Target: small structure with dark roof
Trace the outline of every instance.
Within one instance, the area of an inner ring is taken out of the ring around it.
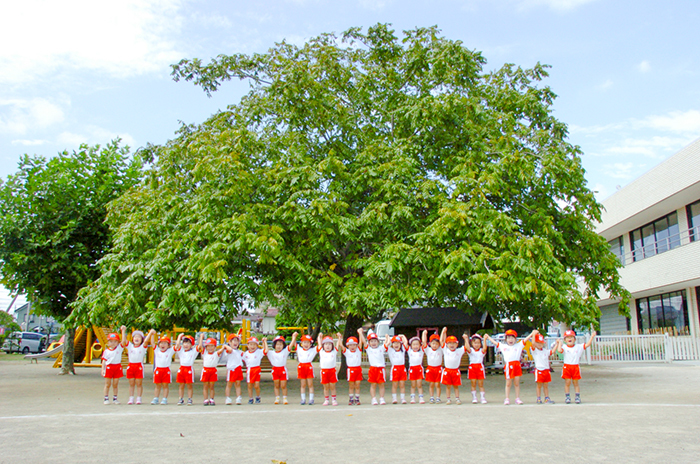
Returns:
[[[425,329],[430,334],[441,331],[442,327],[447,327],[449,335],[455,335],[461,340],[462,334],[472,335],[480,330],[494,329],[494,322],[492,318],[487,312],[467,313],[454,307],[425,307],[423,308],[405,308],[398,311],[391,321],[390,326],[394,328],[396,334],[403,334],[409,339],[414,336],[420,336]]]

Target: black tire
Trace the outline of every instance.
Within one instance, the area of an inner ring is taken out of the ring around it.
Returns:
[[[22,354],[26,355],[26,353],[27,355],[30,351],[29,347],[25,346],[22,350]]]

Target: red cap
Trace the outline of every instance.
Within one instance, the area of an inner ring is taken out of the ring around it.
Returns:
[[[356,337],[352,337],[352,336],[348,338],[346,342],[346,345],[353,344],[359,344],[359,343]]]
[[[544,343],[545,340],[543,335],[539,333],[537,333],[534,338],[535,342],[540,343]]]
[[[259,344],[258,339],[255,337],[252,337],[248,338],[248,343],[253,342],[257,344]]]
[[[371,333],[367,336],[367,340],[378,339],[378,337],[376,333]]]
[[[282,341],[286,343],[286,342],[285,338],[281,336],[278,336],[273,339],[272,343],[273,347],[274,345],[277,341]]]
[[[329,336],[324,336],[322,340],[322,344],[329,343],[333,343],[333,339]]]
[[[109,333],[107,337],[107,340],[113,340],[120,341],[120,335],[116,333]]]
[[[168,336],[163,336],[159,339],[159,343],[162,342],[167,342],[169,345],[171,342],[171,338]]]
[[[183,341],[186,340],[187,340],[192,344],[196,343],[195,342],[194,339],[195,338],[189,335],[187,335],[183,337]]]
[[[564,337],[576,337],[576,333],[572,330],[568,330],[564,332]]]
[[[216,339],[212,338],[207,338],[204,344],[204,346],[212,345],[215,346],[217,345],[217,343]]]
[[[302,335],[300,341],[306,341],[313,342],[313,340],[310,335],[307,334],[303,334],[305,335]]]
[[[429,341],[432,342],[434,340],[440,341],[438,340],[440,339],[439,335],[435,334],[433,334],[429,337]]]
[[[450,343],[455,342],[453,343],[458,343],[458,340],[456,336],[448,336],[446,339],[446,343]]]
[[[482,336],[478,334],[475,334],[470,337],[472,339],[476,339],[483,340],[483,337]]]
[[[401,339],[399,336],[393,336],[391,339],[391,343],[393,343],[397,342],[401,343],[402,340]]]
[[[230,333],[227,337],[227,341],[231,341],[232,339],[237,338],[240,340],[240,336],[238,334],[234,333]]]
[[[505,332],[505,336],[512,336],[517,338],[517,332],[515,330],[511,329],[510,329]]]

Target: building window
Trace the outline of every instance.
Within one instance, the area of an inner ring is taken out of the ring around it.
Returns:
[[[621,264],[625,265],[624,246],[623,237],[621,236],[608,242],[608,243],[613,254],[617,257]]]
[[[700,241],[700,200],[691,204],[686,207],[687,212],[689,233],[691,241]]]
[[[636,300],[636,304],[638,319],[638,326],[639,332],[644,334],[653,333],[669,332],[674,335],[689,335],[689,325],[687,307],[683,291],[677,291],[646,298],[640,298]]]
[[[680,233],[677,218],[677,213],[674,212],[631,232],[632,253],[634,262],[675,248],[680,246]]]

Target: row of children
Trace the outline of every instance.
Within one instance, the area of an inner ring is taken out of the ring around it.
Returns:
[[[243,378],[242,364],[245,362],[249,404],[260,404],[260,378],[262,357],[267,356],[271,364],[276,404],[288,404],[287,385],[289,377],[286,366],[290,351],[296,350],[298,361],[297,376],[301,383],[301,404],[314,405],[314,371],[312,363],[318,353],[324,396],[324,405],[338,405],[336,387],[337,382],[336,359],[339,351],[345,356],[349,386],[349,405],[360,405],[360,384],[364,379],[361,364],[363,350],[367,355],[369,363],[368,379],[373,405],[385,405],[386,355],[391,363],[392,402],[406,404],[405,382],[410,381],[410,403],[425,403],[422,383],[425,378],[429,386],[430,403],[441,403],[441,385],[446,385],[448,405],[452,403],[451,396],[453,391],[456,404],[460,404],[459,389],[461,382],[460,362],[464,353],[469,356],[468,377],[471,383],[472,403],[477,403],[477,386],[481,403],[487,403],[484,388],[485,371],[483,361],[486,351],[484,339],[492,341],[503,356],[506,384],[504,405],[510,404],[510,389],[514,385],[517,405],[523,403],[520,399],[521,355],[526,343],[533,338],[532,356],[535,362],[535,379],[537,387],[537,404],[543,403],[541,394],[544,389],[544,403],[553,403],[549,396],[548,385],[551,380],[549,358],[555,351],[564,354],[565,402],[570,403],[570,386],[573,381],[576,393],[575,402],[580,403],[579,381],[580,377],[579,361],[585,349],[589,347],[595,336],[595,331],[586,343],[576,344],[576,334],[570,330],[550,349],[546,349],[545,339],[538,331],[534,331],[521,341],[517,341],[517,332],[508,329],[503,344],[486,335],[463,336],[465,345],[459,347],[458,337],[446,335],[448,328],[443,328],[440,336],[423,331],[421,339],[414,337],[409,340],[404,336],[386,337],[382,345],[374,332],[365,337],[363,329],[358,329],[358,337],[349,337],[344,344],[340,332],[335,343],[330,336],[318,335],[316,348],[310,336],[304,334],[297,345],[298,333],[294,333],[289,347],[283,337],[275,337],[270,351],[266,338],[261,339],[262,347],[255,337],[248,338],[246,351],[240,350],[240,335],[230,334],[226,343],[217,350],[217,341],[202,334],[196,346],[193,337],[180,334],[172,347],[170,337],[161,336],[154,351],[154,372],[155,396],[151,404],[167,404],[171,379],[170,366],[175,352],[181,361],[176,377],[179,388],[179,405],[192,405],[194,374],[193,363],[199,353],[203,358],[203,370],[199,379],[203,384],[204,406],[214,405],[214,385],[218,379],[217,366],[223,353],[227,354],[226,404],[232,404],[231,389],[235,386],[236,404],[242,404],[241,385]],[[126,376],[129,381],[129,404],[140,404],[143,390],[143,362],[150,339],[156,335],[152,329],[145,337],[142,331],[133,331],[131,342],[126,339],[126,328],[121,326],[121,335],[111,332],[102,359],[102,374],[105,379],[104,402],[109,405],[109,388],[113,389],[113,403],[118,404],[118,381],[123,375],[121,359],[123,349],[127,348],[129,360]],[[423,368],[423,356],[427,360],[427,369]],[[188,394],[187,404],[184,399],[185,386]],[[406,370],[406,355],[410,366]]]

